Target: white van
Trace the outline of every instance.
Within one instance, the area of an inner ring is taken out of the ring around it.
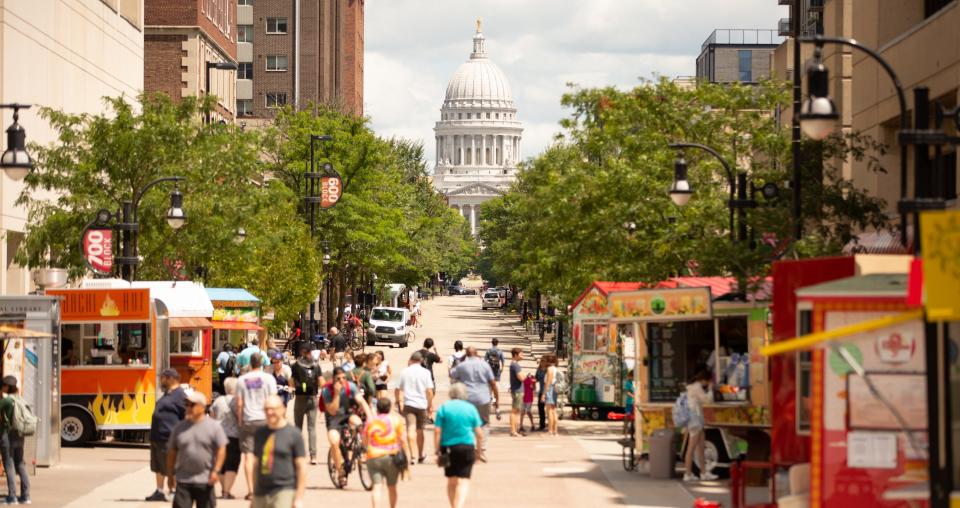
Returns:
[[[402,347],[407,347],[410,332],[408,324],[410,320],[410,313],[408,309],[397,307],[374,307],[371,312],[367,332],[367,345],[372,346],[379,342],[388,342],[398,344]]]
[[[501,295],[499,291],[495,290],[488,290],[482,294],[482,309],[485,310],[488,308],[501,308]]]

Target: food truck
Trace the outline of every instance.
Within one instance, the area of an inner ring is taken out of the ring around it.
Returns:
[[[767,455],[769,448],[770,403],[766,360],[758,353],[768,340],[769,298],[769,281],[763,281],[742,300],[738,299],[735,279],[722,277],[680,277],[665,280],[651,288],[632,291],[611,291],[608,297],[612,337],[635,337],[636,399],[641,418],[635,428],[637,453],[644,453],[653,430],[672,427],[672,407],[694,374],[705,369],[713,374],[715,402],[704,407],[707,440],[705,456],[707,471],[727,466],[740,455]]]
[[[120,439],[142,438],[149,429],[155,403],[161,392],[159,374],[169,366],[169,326],[167,308],[163,301],[152,298],[150,288],[130,288],[125,281],[99,280],[90,282],[98,288],[48,290],[46,295],[60,297],[60,324],[61,406],[60,432],[63,443],[74,445],[94,440],[100,431],[114,431]]]
[[[568,397],[574,418],[606,419],[610,411],[622,411],[624,404],[623,388],[627,375],[633,367],[635,342],[632,335],[626,336],[618,334],[616,328],[610,326],[610,311],[607,297],[612,291],[625,290],[636,290],[642,286],[638,283],[610,282],[593,282],[577,299],[572,306],[573,325],[572,334],[573,341],[570,353],[569,370],[571,378]]]
[[[135,288],[149,288],[152,298],[163,302],[168,311],[169,335],[168,341],[170,361],[170,366],[180,373],[180,381],[205,394],[208,400],[212,400],[213,376],[213,326],[211,320],[214,313],[214,308],[203,286],[190,281],[138,281],[131,284]]]
[[[248,291],[240,288],[205,288],[214,310],[211,321],[213,330],[213,352],[220,351],[225,343],[229,342],[236,346],[243,346],[256,337],[263,338],[263,328],[261,324],[261,315],[260,300]]]
[[[806,335],[769,346],[763,353],[771,355],[800,353],[800,375],[810,379],[809,397],[802,402],[811,442],[809,506],[828,508],[854,506],[893,507],[926,504],[928,490],[926,376],[923,314],[918,305],[911,305],[907,299],[907,274],[873,273],[850,277],[797,289],[797,318]]]

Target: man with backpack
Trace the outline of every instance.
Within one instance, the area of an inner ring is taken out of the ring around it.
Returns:
[[[321,367],[314,359],[312,355],[312,346],[308,343],[302,343],[299,347],[300,356],[292,366],[291,384],[294,389],[294,423],[302,433],[304,418],[306,418],[308,433],[308,443],[310,458],[310,464],[317,465],[316,430],[316,425],[318,409],[317,395],[321,382]]]
[[[432,338],[426,338],[423,344],[423,348],[419,352],[421,356],[423,367],[430,372],[431,380],[435,380],[433,369],[433,364],[442,363],[442,360],[436,349],[434,341]]]
[[[466,353],[464,350],[463,342],[461,340],[457,340],[454,344],[454,353],[449,356],[448,361],[448,372],[458,365],[464,360]]]
[[[24,457],[24,444],[26,435],[32,435],[36,432],[37,424],[37,419],[29,407],[18,393],[17,378],[13,376],[5,376],[2,380],[2,389],[3,397],[0,402],[0,452],[2,456],[8,489],[4,504],[30,504],[30,498],[29,493],[30,483]],[[15,496],[16,476],[20,477],[20,497]]]
[[[218,377],[218,382],[217,391],[221,394],[225,394],[224,382],[227,377],[236,377],[236,353],[235,355],[233,344],[226,342],[223,346],[222,350],[217,357],[216,362]]]
[[[505,357],[502,351],[498,347],[499,341],[497,338],[493,338],[491,342],[492,346],[487,350],[484,357],[487,363],[491,368],[497,383],[501,382],[501,377],[503,366],[505,363]]]

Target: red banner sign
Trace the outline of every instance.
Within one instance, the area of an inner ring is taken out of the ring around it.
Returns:
[[[113,264],[112,229],[89,229],[85,231],[83,238],[83,253],[85,261],[92,270],[101,274],[108,274],[112,272]]]
[[[323,209],[331,208],[336,205],[342,194],[342,181],[339,175],[328,175],[320,177],[321,189],[321,198],[320,207]]]

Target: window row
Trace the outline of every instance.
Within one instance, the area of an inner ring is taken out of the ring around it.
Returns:
[[[266,18],[265,34],[287,34],[288,25],[287,18]],[[253,25],[238,25],[238,34],[237,41],[241,43],[252,43],[254,38],[254,29]]]
[[[287,94],[284,92],[269,92],[265,94],[265,108],[281,108],[287,104]],[[237,117],[253,116],[254,114],[253,100],[249,99],[237,99],[236,113]]]
[[[442,115],[442,120],[452,120],[457,119],[461,120],[465,118],[468,119],[501,119],[501,113],[497,112],[491,113],[492,112],[481,113],[477,112],[474,117],[474,113],[451,113]],[[502,119],[513,119],[516,115],[513,113],[502,113]]]
[[[269,72],[283,72],[288,70],[288,57],[284,55],[270,55],[266,57],[265,70]],[[253,64],[250,62],[238,62],[237,79],[253,79]]]

